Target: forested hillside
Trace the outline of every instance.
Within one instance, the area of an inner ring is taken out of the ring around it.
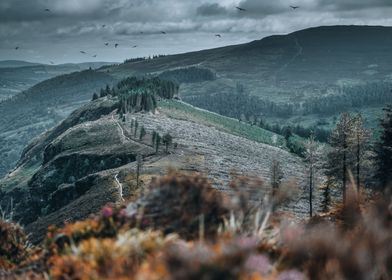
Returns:
[[[0,175],[4,175],[8,171],[15,165],[18,160],[23,149],[34,137],[57,124],[67,116],[72,111],[91,99],[93,93],[108,84],[112,84],[113,78],[106,74],[93,71],[94,70],[87,70],[53,78],[41,83],[22,93],[6,101],[0,102],[0,157],[3,159],[0,164]]]

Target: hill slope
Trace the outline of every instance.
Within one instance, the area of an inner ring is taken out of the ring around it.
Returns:
[[[54,77],[78,71],[89,69],[90,67],[95,69],[111,63],[102,62],[88,63],[72,64],[50,65],[20,61],[0,61],[0,101],[11,97],[23,91],[28,89],[36,84]]]
[[[2,160],[0,163],[0,176],[2,176],[14,166],[20,156],[22,150],[31,139],[48,129],[56,125],[74,110],[90,100],[93,92],[98,90],[108,84],[112,84],[113,80],[110,76],[104,73],[98,73],[92,70],[84,71],[57,77],[38,84],[26,91],[6,101],[0,103],[0,156]]]
[[[127,114],[122,121],[116,113],[120,103],[118,97],[105,97],[91,102],[74,112],[58,126],[37,138],[26,148],[16,169],[0,181],[1,205],[6,210],[12,197],[14,204],[14,217],[25,224],[35,240],[39,240],[49,224],[60,224],[67,220],[80,219],[98,210],[108,202],[120,203],[124,200],[130,201],[156,176],[164,174],[172,167],[187,172],[196,172],[205,174],[214,181],[215,187],[231,193],[226,187],[233,171],[239,174],[269,178],[272,160],[279,160],[283,166],[285,182],[294,177],[299,179],[299,193],[297,199],[301,199],[305,169],[301,159],[280,148],[262,143],[263,140],[279,145],[284,141],[270,132],[196,108],[178,101],[161,101],[157,113],[139,113]],[[173,139],[173,144],[168,145],[168,152],[163,144],[156,150],[152,143],[153,131],[162,135],[169,132]],[[136,155],[142,155],[141,188],[136,187]],[[295,203],[288,207],[300,216],[306,215],[307,210],[305,202]],[[142,125],[147,134],[140,139],[140,130]],[[245,136],[236,136],[238,131],[249,131]],[[260,191],[269,192],[267,187]],[[139,127],[134,127],[137,120]]]
[[[320,117],[331,117],[344,110],[368,109],[370,107],[379,107],[392,101],[391,87],[392,71],[391,67],[392,57],[388,47],[392,44],[392,28],[372,26],[332,26],[306,29],[286,35],[273,36],[245,44],[215,49],[163,57],[155,59],[124,64],[111,68],[110,73],[116,76],[134,74],[158,74],[166,71],[180,68],[197,67],[212,70],[216,75],[216,80],[193,83],[183,83],[181,87],[181,96],[186,102],[226,115],[224,108],[232,105],[225,102],[228,96],[236,94],[242,95],[244,105],[249,101],[248,95],[257,97],[260,101],[250,109],[242,108],[232,113],[231,117],[239,117],[243,112],[247,117],[261,115],[271,121],[275,121],[277,117],[292,118],[293,123],[315,124]],[[314,123],[307,123],[308,119],[314,119]]]
[[[380,107],[392,102],[392,68],[392,55],[389,50],[392,40],[392,28],[371,26],[333,26],[308,29],[281,36],[273,36],[245,44],[195,52],[134,61],[118,65],[101,67],[95,76],[104,75],[105,79],[98,81],[101,86],[128,76],[154,75],[180,82],[180,95],[183,100],[193,105],[230,117],[250,120],[260,118],[270,123],[312,126],[318,126],[329,129],[334,123],[336,115],[345,110],[362,111],[368,119],[368,125],[374,125],[380,112]],[[0,109],[0,119],[7,119],[7,123],[0,123],[0,131],[7,131],[11,122],[16,132],[24,135],[22,139],[30,139],[63,119],[65,113],[54,119],[50,114],[51,109],[36,116],[46,126],[35,126],[33,134],[29,126],[14,124],[13,120],[24,114],[25,107],[14,106],[11,100],[4,103]],[[55,103],[69,92],[77,93],[86,101],[97,88],[88,86],[84,83],[78,88],[77,80],[83,80],[83,73],[66,76],[67,82],[58,84],[57,79],[49,80],[40,92]],[[0,157],[5,158],[10,153],[12,154],[0,168],[0,175],[7,172],[21,153],[21,147],[25,145],[26,141],[17,146],[13,144],[14,140],[8,140],[8,135],[1,134],[0,144],[7,149],[0,152]],[[30,110],[40,111],[39,103],[26,104]],[[54,96],[50,93],[57,87],[61,88]],[[67,96],[63,104],[68,106]],[[2,108],[12,108],[11,112]]]

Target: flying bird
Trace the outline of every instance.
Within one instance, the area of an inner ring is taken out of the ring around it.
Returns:
[[[237,6],[236,9],[240,11],[246,11],[246,9],[242,8]]]
[[[43,11],[47,12],[51,12],[51,10],[47,8]]]
[[[85,54],[87,53],[84,51],[80,51],[80,53]]]
[[[98,56],[96,55],[91,56],[94,58],[95,58]]]
[[[135,45],[131,48],[137,48],[137,45]]]
[[[19,46],[15,47],[15,50],[18,50],[19,48]]]
[[[105,28],[107,26],[104,24],[103,23],[102,28]]]
[[[53,61],[49,61],[51,62],[49,63],[53,65],[55,63]]]
[[[165,31],[161,31],[162,34],[166,34],[166,32]]]
[[[115,47],[116,49],[119,45],[117,42],[115,45]]]
[[[217,37],[221,38],[222,36],[220,34],[216,34],[215,37]]]
[[[290,9],[291,7],[294,11],[295,10],[299,8],[301,7],[297,6],[290,6]]]
[[[105,46],[108,46],[110,44],[107,42],[106,41]]]

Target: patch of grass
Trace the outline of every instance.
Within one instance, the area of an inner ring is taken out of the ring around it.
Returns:
[[[285,141],[282,136],[256,126],[254,126],[244,123],[232,118],[227,117],[201,109],[180,101],[171,100],[169,101],[160,101],[158,105],[164,113],[173,118],[188,120],[193,121],[214,127],[220,130],[228,133],[246,138],[253,141],[279,147],[284,147]]]

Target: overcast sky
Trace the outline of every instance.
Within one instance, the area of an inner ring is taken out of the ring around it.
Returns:
[[[51,61],[56,63],[90,61],[122,61],[126,58],[159,54],[169,54],[197,50],[247,42],[275,34],[283,34],[305,28],[323,25],[355,24],[362,25],[392,25],[392,0],[208,0],[29,0],[0,0],[0,60],[16,59],[47,63]],[[300,6],[300,9],[292,10],[289,5]],[[246,11],[237,11],[236,6],[246,9]],[[115,43],[119,44],[117,48],[113,48]],[[214,36],[221,33],[221,38]],[[79,53],[84,50],[87,54]],[[162,35],[161,30],[167,33]]]

